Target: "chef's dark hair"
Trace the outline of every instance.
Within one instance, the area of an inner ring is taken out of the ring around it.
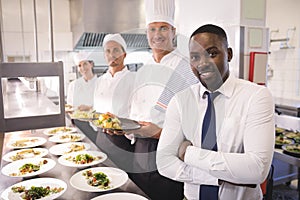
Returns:
[[[221,27],[211,24],[207,24],[205,25],[204,25],[200,27],[196,30],[194,31],[190,37],[190,39],[197,34],[202,33],[210,33],[218,35],[219,37],[223,39],[223,40],[226,44],[227,45],[228,45],[227,36],[225,31]]]

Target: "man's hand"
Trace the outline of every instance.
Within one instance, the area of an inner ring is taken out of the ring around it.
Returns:
[[[88,111],[92,109],[92,106],[84,105],[83,104],[78,106],[78,110],[83,111]]]
[[[180,159],[180,160],[184,161],[184,157],[185,157],[186,150],[188,146],[192,146],[192,143],[189,141],[187,140],[183,142],[182,143],[179,148],[178,151],[178,156]]]
[[[140,127],[142,128],[129,132],[134,134],[138,137],[143,137],[154,138],[159,139],[161,134],[162,128],[161,128],[155,124],[150,122],[140,121],[139,120],[139,124],[142,126]]]

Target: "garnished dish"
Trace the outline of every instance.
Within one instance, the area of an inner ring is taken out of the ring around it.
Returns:
[[[80,171],[73,175],[70,180],[70,184],[75,188],[82,191],[93,192],[102,192],[118,188],[119,187],[126,183],[128,179],[128,177],[127,173],[122,170],[117,168],[107,167],[94,167],[96,168],[91,168]]]
[[[6,147],[18,149],[34,147],[42,145],[46,143],[48,141],[45,138],[41,137],[25,137],[25,138],[13,140],[8,143]]]
[[[287,130],[286,129],[278,127],[275,127],[275,131],[276,135],[282,134],[283,133]]]
[[[56,164],[57,163],[53,160],[48,158],[27,158],[29,159],[25,159],[13,162],[7,165],[2,168],[2,173],[7,176],[14,177],[28,177],[38,175],[48,171],[53,168]]]
[[[72,119],[76,119],[84,121],[89,121],[93,120],[98,119],[98,118],[100,115],[100,113],[95,113],[97,112],[90,110],[92,111],[87,111],[75,110],[71,115],[70,113],[70,116]]]
[[[281,145],[288,144],[293,144],[294,142],[294,140],[286,138],[283,134],[278,135],[280,136],[276,136],[275,141],[275,148],[280,148],[283,146]]]
[[[64,143],[55,145],[50,148],[49,151],[51,153],[55,155],[63,155],[69,153],[83,151],[89,150],[90,148],[90,144],[82,142],[67,142],[69,143]]]
[[[63,165],[71,167],[85,167],[95,165],[100,163],[107,159],[107,155],[101,152],[97,151],[82,151],[80,152],[75,152],[63,155],[64,156],[59,157],[58,162]]]
[[[66,133],[72,133],[77,132],[76,128],[72,127],[67,127],[63,126],[65,127],[60,127],[52,128],[48,129],[43,132],[45,135],[52,136],[57,134]]]
[[[9,187],[1,194],[1,198],[5,200],[20,199],[32,200],[35,199],[55,199],[59,197],[65,192],[67,188],[67,184],[63,181],[59,179],[51,178],[35,178],[37,179],[32,179],[21,182],[13,185]]]
[[[3,160],[8,161],[6,162],[11,162],[28,158],[43,157],[47,155],[48,154],[48,150],[45,148],[30,148],[28,149],[24,149],[12,151],[8,153],[3,156]]]
[[[86,170],[88,171],[84,171],[82,174],[87,180],[87,184],[91,185],[91,186],[100,188],[105,190],[110,188],[111,186],[109,185],[110,181],[110,179],[106,174],[102,172],[98,172],[94,173],[90,170]]]
[[[297,143],[300,139],[300,132],[298,132],[288,131],[283,134],[288,138],[295,140]]]
[[[49,138],[49,141],[57,143],[58,143],[75,142],[83,140],[85,137],[85,135],[84,134],[76,133],[60,133],[62,134],[58,134],[53,136]]]
[[[93,121],[96,126],[107,129],[114,129],[121,130],[121,121],[114,115],[110,113],[106,113],[104,114],[100,114],[99,118],[98,119]]]
[[[287,144],[289,145],[284,145],[282,146],[283,152],[284,153],[292,156],[299,157],[300,157],[300,144]]]

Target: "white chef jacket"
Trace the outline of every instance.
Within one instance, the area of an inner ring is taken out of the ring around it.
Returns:
[[[97,79],[94,96],[94,108],[96,111],[101,113],[110,112],[120,117],[124,117],[128,119],[130,110],[130,99],[132,92],[136,73],[130,71],[125,67],[124,69],[116,73],[112,76],[110,72],[108,71]]]
[[[168,87],[168,81],[170,81],[170,77],[175,73],[179,73],[186,74],[186,72],[192,73],[187,59],[176,49],[171,52],[163,57],[160,63],[156,63],[153,57],[145,63],[145,65],[138,70],[135,83],[134,90],[132,98],[130,118],[141,121],[146,121],[154,123],[159,126],[162,127],[164,121],[165,113],[160,111],[156,108],[158,100],[165,88]],[[180,78],[185,81],[185,85],[179,82],[175,83],[178,88],[175,89],[180,90],[184,89],[197,82],[194,78],[192,81],[188,80],[181,76]],[[183,64],[185,66],[182,71],[177,72],[176,70],[179,64]]]
[[[74,105],[72,106],[76,107],[80,105],[84,105],[93,106],[93,100],[94,90],[97,78],[97,77],[95,74],[94,77],[90,80],[86,81],[83,77],[81,77],[73,81],[69,84],[68,91],[67,100],[67,104]]]
[[[217,152],[211,150],[201,149],[201,141],[202,123],[205,113],[207,105],[207,99],[202,96],[206,89],[199,83],[175,95],[168,106],[163,130],[159,142],[157,152],[157,164],[159,172],[163,175],[172,179],[184,182],[184,192],[187,199],[192,200],[199,198],[199,185],[203,184],[210,185],[218,185],[218,179],[224,180],[235,183],[246,184],[258,184],[256,188],[236,186],[224,182],[220,187],[219,192],[219,198],[222,200],[231,200],[235,199],[244,200],[255,200],[262,199],[262,194],[259,184],[263,182],[267,175],[271,164],[274,148],[274,106],[272,97],[267,88],[244,80],[238,79],[230,75],[226,82],[217,90],[221,93],[214,101],[216,116]],[[188,140],[192,142],[193,146],[189,146],[186,151],[184,163],[178,157],[178,147],[184,140]]]

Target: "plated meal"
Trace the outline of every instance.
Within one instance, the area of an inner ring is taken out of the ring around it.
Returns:
[[[116,168],[108,167],[94,167],[96,168],[91,168],[80,171],[73,175],[70,180],[70,184],[75,188],[79,190],[90,192],[101,192],[110,190],[115,189],[121,186],[127,182],[128,178],[128,177],[127,173],[122,170]]]
[[[13,162],[19,160],[25,159],[28,158],[43,157],[47,155],[48,154],[48,150],[45,148],[30,148],[28,149],[23,149],[12,151],[8,153],[3,156],[3,160],[4,160],[8,162]]]
[[[17,139],[13,140],[8,143],[7,146],[9,148],[21,149],[22,148],[29,148],[39,146],[44,144],[48,141],[45,138],[41,137],[23,137],[25,138]]]
[[[74,112],[70,114],[70,116],[73,120],[74,119],[85,121],[89,121],[94,120],[99,118],[100,114],[101,113],[97,113],[94,111],[85,111],[75,110]]]
[[[7,176],[14,177],[29,177],[41,174],[46,172],[53,168],[56,164],[57,163],[53,160],[48,158],[29,158],[27,159],[19,160],[8,164],[2,168],[2,173]]]
[[[114,192],[116,193],[111,193],[99,196],[92,199],[90,200],[130,200],[128,199],[133,200],[146,200],[148,199],[140,195],[132,193],[124,192]]]
[[[283,134],[288,138],[295,140],[296,142],[300,140],[300,132],[288,131]]]
[[[289,145],[284,145],[282,146],[283,152],[284,153],[292,156],[299,157],[300,157],[300,144],[287,144]]]
[[[283,146],[281,145],[288,144],[293,144],[294,142],[294,140],[287,138],[282,134],[278,135],[280,136],[276,136],[275,141],[275,148],[280,148]]]
[[[64,156],[59,157],[58,162],[63,165],[65,166],[74,167],[86,167],[95,165],[100,163],[106,160],[107,159],[107,155],[104,153],[97,151],[81,151],[79,152],[75,152],[63,155]]]
[[[63,181],[59,179],[51,178],[35,178],[37,179],[32,179],[21,182],[13,185],[9,187],[1,194],[1,198],[5,200],[20,199],[55,199],[59,197],[65,192],[67,188],[67,184]]]
[[[110,113],[106,113],[104,114],[100,114],[99,118],[97,120],[93,120],[92,122],[96,127],[101,128],[117,130],[125,130],[123,131],[129,130],[133,130],[138,129],[142,126],[139,123],[133,120],[128,119],[124,118],[119,118],[114,115]]]
[[[278,127],[275,127],[275,131],[276,135],[282,134],[283,133],[287,130],[286,129]]]
[[[73,127],[67,127],[63,126],[65,127],[58,127],[47,129],[43,132],[45,135],[52,136],[57,134],[66,133],[70,133],[77,132],[77,129]]]
[[[62,143],[73,142],[77,142],[82,140],[86,137],[85,136],[84,134],[76,133],[59,133],[61,134],[57,134],[49,138],[49,141],[57,143]]]
[[[49,151],[51,154],[58,155],[63,155],[69,153],[83,151],[89,150],[90,148],[90,144],[82,142],[67,142],[69,143],[64,143],[55,145],[50,148]]]
[[[73,112],[74,110],[73,106],[68,104],[65,104],[65,112]]]

